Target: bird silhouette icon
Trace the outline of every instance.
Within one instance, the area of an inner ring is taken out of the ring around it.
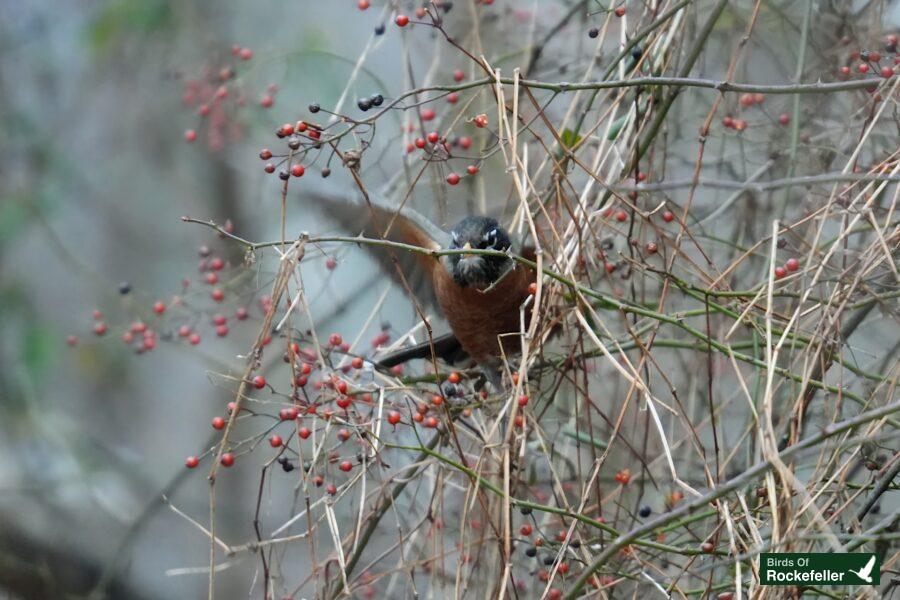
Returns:
[[[875,555],[872,555],[866,564],[862,569],[858,570],[849,569],[849,572],[853,573],[859,577],[859,578],[868,583],[871,583],[872,581],[871,573],[874,567],[876,558]]]

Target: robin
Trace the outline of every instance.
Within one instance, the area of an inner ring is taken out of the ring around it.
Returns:
[[[430,358],[432,353],[453,363],[466,355],[481,366],[492,382],[498,383],[497,370],[501,358],[519,351],[520,309],[528,296],[530,284],[535,281],[535,272],[510,258],[509,254],[514,252],[533,260],[534,248],[517,246],[509,233],[495,218],[484,216],[466,216],[447,233],[418,212],[408,207],[400,207],[369,197],[366,205],[330,198],[322,202],[326,211],[346,222],[347,208],[352,207],[363,235],[421,247],[430,250],[497,250],[507,255],[488,255],[462,252],[438,257],[391,248],[367,246],[380,254],[382,264],[396,275],[398,267],[409,287],[423,304],[437,307],[446,319],[452,333],[398,352],[379,361],[382,366],[392,366],[414,358]],[[359,217],[362,213],[366,215],[361,224]]]

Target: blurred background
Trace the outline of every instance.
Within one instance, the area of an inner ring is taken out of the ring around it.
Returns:
[[[0,588],[15,598],[86,596],[91,590],[117,598],[190,598],[206,596],[207,536],[167,507],[163,496],[201,525],[209,522],[205,464],[193,472],[184,468],[185,458],[208,449],[213,439],[208,423],[233,396],[228,378],[240,375],[245,353],[261,321],[260,299],[273,279],[273,253],[263,253],[248,267],[240,248],[203,226],[181,222],[182,215],[233,225],[233,233],[255,241],[279,239],[280,180],[263,172],[259,151],[278,142],[272,132],[283,123],[309,117],[309,103],[358,115],[355,99],[381,92],[387,99],[406,89],[449,80],[455,68],[472,69],[432,31],[401,37],[382,1],[360,12],[350,0],[323,2],[172,0],[0,1],[0,454]],[[414,323],[415,315],[402,293],[379,276],[366,252],[347,247],[311,252],[304,275],[320,336],[336,330],[367,343],[383,330],[395,335]],[[529,63],[529,40],[540,39],[576,2],[497,2],[479,23],[487,47],[480,49],[507,73]],[[441,184],[446,172],[436,165],[418,188],[415,205],[444,226],[474,207],[509,215],[510,189],[498,155],[484,164],[482,177],[448,193]],[[741,64],[737,81],[791,81],[796,53],[796,25],[803,13],[788,2],[764,16],[759,36],[766,49]],[[219,482],[219,536],[234,544],[251,539],[261,462],[240,463]],[[406,164],[405,114],[397,111],[382,118],[361,172],[369,187],[389,193]],[[583,71],[590,59],[587,17],[579,17],[546,44],[541,64],[531,75],[561,80]],[[290,193],[287,233],[343,231],[303,200],[304,188],[338,194],[352,185],[338,164],[329,180],[321,179],[322,159]],[[697,126],[713,96],[705,94],[703,103],[679,100],[670,131],[669,179],[687,178],[693,167]],[[750,176],[786,138],[752,137],[742,147],[715,138],[717,176],[740,181]],[[219,598],[242,598],[258,589],[258,563],[247,553],[231,560],[218,576]],[[297,512],[292,480],[272,481],[263,507],[269,532]],[[223,67],[232,70],[227,79],[233,102],[201,118],[198,98]],[[845,104],[804,98],[804,109],[818,110],[822,129],[839,138]],[[222,258],[225,303],[212,302],[197,261]],[[709,42],[714,50],[745,26],[750,3],[738,3]],[[717,233],[749,241],[768,234],[767,224],[725,222]],[[464,35],[472,26],[466,2],[458,2],[446,25],[452,35]],[[834,39],[810,37],[811,72],[827,63]],[[884,342],[874,325],[858,344],[859,355],[874,362]],[[865,18],[878,31],[897,25],[898,4],[882,3],[885,9]],[[722,76],[728,57],[707,52],[699,69],[704,77]],[[733,192],[703,189],[694,203],[706,213]],[[310,568],[301,549],[282,558],[299,582]],[[202,339],[196,347],[177,336],[180,325],[189,325]],[[227,312],[229,335],[220,338],[210,320]],[[770,118],[791,108],[789,97],[773,98]],[[142,325],[156,332],[152,350],[142,346]],[[803,157],[796,174],[814,173],[813,158]],[[388,298],[363,330],[371,307],[386,294]],[[834,30],[824,10],[813,26]],[[484,97],[466,114],[475,114],[493,102]],[[253,52],[249,59],[231,53],[234,46]],[[250,313],[246,322],[232,316],[242,306]],[[118,339],[129,331],[137,338],[128,345]],[[157,300],[167,307],[162,316],[152,311]],[[108,329],[101,338],[92,331],[102,322]],[[196,131],[196,141],[185,143],[186,131]]]

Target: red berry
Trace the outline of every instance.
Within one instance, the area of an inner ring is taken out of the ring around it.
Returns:
[[[741,131],[745,130],[747,127],[747,122],[742,119],[738,119],[734,121],[734,129],[740,132]]]
[[[224,293],[221,289],[216,288],[211,292],[211,296],[213,300],[217,302],[221,302],[224,298],[225,294]]]
[[[184,138],[186,142],[190,143],[195,141],[197,137],[197,135],[196,131],[192,129],[189,129],[184,132]]]
[[[519,397],[518,402],[519,407],[523,407],[527,405],[529,401],[529,397],[527,395],[523,395]]]
[[[781,114],[778,120],[781,125],[785,125],[789,124],[790,120],[790,116],[787,114]]]
[[[340,470],[344,471],[345,472],[349,472],[353,467],[352,463],[348,460],[346,460],[341,462],[339,466]]]
[[[558,572],[563,575],[567,574],[569,570],[569,565],[566,563],[560,563],[558,567]]]
[[[281,446],[282,446],[283,442],[282,438],[278,435],[274,435],[269,438],[269,442],[272,448],[277,448]]]
[[[701,546],[701,550],[705,553],[711,553],[714,551],[715,547],[713,543],[711,542],[704,542]]]
[[[326,492],[330,495],[335,495],[337,491],[336,486],[332,484],[329,484],[326,488]]]
[[[437,427],[439,423],[438,419],[432,416],[425,418],[424,423],[423,423],[425,427],[430,428],[435,428]]]
[[[248,316],[248,312],[246,308],[242,307],[239,307],[235,312],[235,318],[239,320],[245,320]]]
[[[533,531],[532,526],[528,524],[524,524],[520,529],[520,531],[521,535],[526,536],[527,536],[531,535],[532,531]]]
[[[296,164],[291,167],[291,174],[295,177],[302,177],[305,172],[305,168],[301,164]]]
[[[456,82],[460,82],[464,79],[465,75],[463,71],[458,69],[454,71],[453,76],[453,77]]]
[[[856,67],[859,72],[864,74],[868,72],[870,68],[868,64],[866,63],[861,63]]]
[[[220,461],[223,466],[228,467],[232,466],[235,462],[235,458],[233,454],[229,453],[224,453],[221,457]]]
[[[668,211],[664,211],[662,214],[662,218],[664,222],[668,223],[672,222],[675,218],[675,216],[672,212]]]
[[[722,123],[724,127],[728,128],[732,128],[734,125],[734,120],[731,116],[727,116],[723,118]]]
[[[847,66],[841,66],[839,70],[841,74],[846,76],[850,74],[850,68]]]
[[[395,23],[400,27],[405,27],[409,22],[409,18],[405,15],[400,14],[402,15],[398,15],[395,19]]]
[[[467,170],[468,174],[473,175],[477,174],[479,172],[479,168],[477,166],[473,165],[468,165]]]
[[[78,339],[77,337],[73,335],[69,335],[66,339],[66,344],[73,347],[77,345],[78,343]]]
[[[426,146],[426,142],[424,138],[417,138],[415,139],[414,144],[417,148],[422,149]]]
[[[197,345],[200,343],[201,339],[199,335],[195,333],[192,333],[188,338],[189,343],[192,345]]]
[[[440,406],[443,402],[443,397],[439,395],[433,395],[431,401],[432,405],[436,406]]]
[[[107,326],[104,322],[99,322],[94,325],[93,330],[96,335],[100,336],[104,335],[107,331]]]
[[[186,459],[185,464],[186,467],[191,469],[196,468],[199,464],[199,458],[195,456],[191,456]]]
[[[787,270],[783,267],[779,266],[774,269],[774,275],[776,279],[780,279],[786,276],[787,274]]]
[[[329,337],[329,343],[332,347],[336,347],[341,345],[343,341],[342,336],[337,333],[332,333]]]
[[[340,396],[336,401],[336,403],[340,408],[345,409],[349,407],[352,401],[349,396]]]
[[[628,217],[627,213],[621,210],[616,212],[615,217],[616,221],[622,222],[626,221]]]
[[[624,7],[617,7],[614,12],[617,17],[621,17],[625,15],[626,13],[626,8]]]
[[[447,176],[446,180],[448,184],[453,185],[457,185],[461,179],[459,174],[455,173],[451,173]]]
[[[325,265],[327,270],[333,270],[335,269],[337,265],[337,261],[333,258],[331,257],[327,257]]]
[[[239,57],[243,60],[249,60],[251,59],[253,55],[252,51],[248,48],[242,48],[239,53]]]
[[[454,384],[458,384],[461,380],[461,376],[456,372],[451,372],[448,377],[447,379],[450,383]]]
[[[430,121],[434,119],[436,115],[435,110],[427,108],[421,111],[420,115],[423,121]]]
[[[211,424],[214,429],[219,430],[223,429],[226,424],[225,418],[218,416],[213,418]]]
[[[459,138],[458,142],[460,147],[463,149],[469,149],[472,145],[472,139],[469,137],[465,136],[460,138]]]
[[[800,264],[798,259],[794,258],[789,258],[786,262],[785,266],[788,272],[796,272],[800,268]]]
[[[369,0],[359,0],[358,5],[359,10],[366,10],[370,7],[370,3]]]
[[[293,134],[295,130],[293,125],[289,123],[285,123],[280,129],[280,133],[284,136],[288,136]]]
[[[295,407],[287,407],[289,408],[284,408],[279,411],[279,418],[283,421],[291,421],[296,419],[298,415],[298,409]]]
[[[548,600],[559,600],[562,596],[562,591],[557,588],[551,588],[547,594]]]
[[[648,254],[655,254],[658,250],[658,244],[655,242],[650,241],[646,244],[645,248]]]
[[[528,293],[532,296],[536,294],[537,290],[537,286],[536,282],[533,282],[529,284],[528,289]]]
[[[392,411],[388,413],[388,421],[391,425],[395,425],[400,422],[401,418],[400,412]]]
[[[260,101],[260,105],[265,108],[269,108],[273,106],[274,102],[273,96],[268,95],[264,95]]]
[[[889,78],[893,77],[894,73],[894,69],[888,66],[886,66],[881,69],[880,73],[883,78]]]
[[[265,377],[261,375],[256,375],[258,376],[253,377],[252,382],[255,388],[260,389],[264,388],[266,385],[266,381]]]
[[[453,92],[447,95],[447,102],[451,104],[456,104],[458,101],[459,97],[457,93]]]
[[[436,132],[431,132],[426,136],[428,141],[428,142],[433,143],[431,144],[437,143],[440,138],[439,134]]]
[[[630,481],[630,469],[624,469],[620,471],[614,476],[616,481],[623,485],[627,485]]]

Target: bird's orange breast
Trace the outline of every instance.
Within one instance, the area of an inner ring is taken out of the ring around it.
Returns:
[[[528,295],[529,284],[535,280],[533,272],[518,265],[487,292],[459,286],[442,265],[438,265],[434,270],[434,284],[437,298],[450,327],[464,349],[480,364],[505,353],[518,352],[520,343],[518,333],[520,329],[520,307]],[[531,311],[526,311],[526,324]]]

